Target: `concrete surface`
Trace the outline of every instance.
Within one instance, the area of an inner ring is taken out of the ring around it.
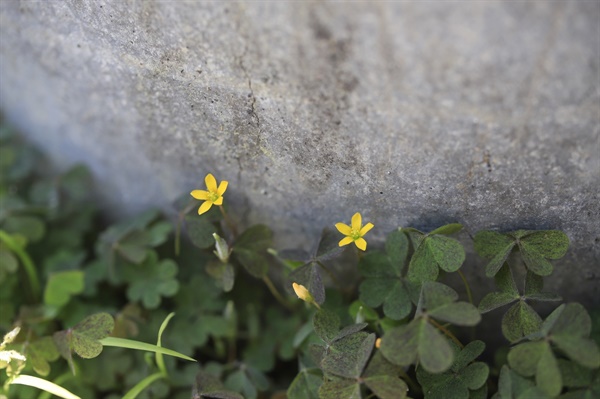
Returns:
[[[600,304],[600,21],[600,3],[595,1],[347,2],[68,1],[0,1],[0,106],[6,117],[63,166],[82,160],[94,170],[104,201],[128,213],[154,205],[166,207],[175,197],[199,187],[206,172],[231,182],[225,199],[236,208],[235,216],[245,224],[264,220],[276,229],[279,246],[307,245],[322,227],[349,220],[356,210],[375,225],[370,242],[401,225],[430,229],[448,222],[462,222],[471,234],[482,229],[562,229],[574,242],[567,257],[558,262],[549,288],[559,289],[566,299]],[[477,285],[481,285],[483,264],[470,253],[465,268]]]

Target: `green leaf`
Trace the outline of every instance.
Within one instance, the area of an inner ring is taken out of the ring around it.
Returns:
[[[359,378],[361,375],[374,347],[375,339],[375,334],[368,334],[364,332],[359,332],[347,336],[334,342],[330,347],[328,352],[322,360],[321,365],[324,372],[348,378]]]
[[[214,244],[213,234],[216,230],[215,225],[205,218],[198,215],[187,215],[184,219],[187,233],[192,244],[199,248],[204,249],[211,248]]]
[[[566,253],[569,246],[569,238],[563,232],[555,230],[550,230],[546,231],[536,231],[528,235],[520,241],[526,244],[528,247],[533,248],[542,256],[549,259],[561,259]]]
[[[520,242],[520,249],[521,255],[526,266],[528,270],[538,275],[543,276],[547,276],[551,274],[553,270],[553,266],[544,258],[542,254],[537,251],[535,247],[529,245],[525,242]]]
[[[331,344],[338,333],[340,324],[340,320],[337,315],[327,310],[322,309],[314,314],[313,321],[313,326],[316,334],[327,344]]]
[[[99,340],[99,343],[103,346],[117,347],[137,350],[149,352],[158,353],[175,357],[194,362],[196,362],[196,360],[190,357],[169,349],[155,345],[133,340],[121,338],[113,337],[106,337]]]
[[[439,268],[447,272],[454,272],[460,268],[465,259],[465,253],[461,244],[454,239],[440,235],[435,236],[431,236],[424,240],[424,244],[429,246],[429,248]]]
[[[429,282],[429,281],[422,284],[420,307],[428,310],[432,310],[447,304],[454,302],[458,299],[458,295],[455,290],[439,282]]]
[[[72,296],[82,293],[84,289],[84,275],[83,271],[75,270],[64,271],[51,274],[47,283],[44,294],[44,304],[52,306],[61,307],[67,304],[70,300]]]
[[[587,337],[590,335],[592,325],[590,316],[584,307],[578,303],[570,303],[568,304],[563,304],[558,308],[548,317],[546,321],[552,320],[552,315],[557,314],[558,316],[553,323],[549,322],[551,326],[549,330],[554,335],[561,334],[570,335],[578,337]]]
[[[483,314],[495,309],[511,303],[519,299],[519,295],[503,292],[493,292],[487,294],[481,301],[478,307],[479,311]]]
[[[362,397],[359,383],[355,380],[330,376],[326,376],[323,383],[319,389],[319,399],[362,399]]]
[[[421,325],[421,320],[414,320],[408,324],[399,326],[392,329],[382,337],[380,350],[384,357],[392,363],[404,367],[417,362],[419,343],[419,332]]]
[[[502,321],[502,331],[504,336],[511,342],[515,342],[526,336],[539,330],[542,323],[541,317],[524,301],[518,301],[504,314]]]
[[[300,284],[306,287],[318,304],[323,304],[325,301],[325,287],[322,278],[321,271],[321,267],[317,262],[311,261],[306,264],[294,270],[289,277],[290,281]]]
[[[223,263],[219,261],[212,261],[207,264],[206,269],[207,273],[216,280],[219,287],[223,289],[224,292],[228,292],[232,290],[234,285],[235,279],[235,271],[233,266],[229,263]]]
[[[13,254],[13,253],[7,250],[0,248],[0,284],[6,279],[7,275],[11,274],[17,271],[18,267],[18,262],[17,258]]]
[[[269,262],[267,258],[267,250],[272,244],[272,239],[273,233],[266,225],[255,225],[243,232],[234,244],[233,251],[237,259],[248,272],[254,277],[261,278],[266,275],[269,266]]]
[[[534,389],[534,383],[531,381],[522,377],[516,373],[507,366],[503,365],[500,373],[498,385],[498,392],[492,399],[511,399],[520,398],[524,399],[528,397],[524,395]],[[540,399],[544,399],[546,395],[539,395]],[[529,396],[530,397],[538,397],[536,396]]]
[[[476,340],[469,343],[457,354],[456,359],[452,367],[452,370],[457,371],[461,370],[483,353],[485,346],[485,342],[478,340]]]
[[[380,399],[405,399],[408,388],[405,382],[398,377],[400,373],[399,367],[388,362],[383,356],[380,351],[376,351],[362,376],[363,381],[372,392]]]
[[[287,397],[290,399],[319,399],[318,391],[323,381],[321,369],[315,368],[301,370],[300,372],[292,382],[287,391]]]
[[[64,331],[58,331],[53,334],[53,339],[59,352],[70,364],[73,372],[74,371],[71,352],[73,351],[83,358],[88,359],[98,356],[102,351],[102,344],[100,341],[111,333],[114,327],[114,321],[111,315],[104,313],[98,313],[89,316],[73,327]]]
[[[125,277],[130,283],[127,289],[127,297],[132,301],[137,301],[141,300],[144,306],[148,309],[155,309],[161,304],[161,297],[170,297],[176,294],[179,289],[179,283],[176,277],[178,270],[177,264],[173,261],[169,259],[158,261],[158,255],[153,251],[149,251],[147,259],[140,265],[130,265],[124,272]]]
[[[562,379],[557,361],[549,347],[545,345],[545,349],[542,353],[537,365],[536,376],[536,384],[541,390],[550,396],[558,396],[562,389]]]
[[[567,334],[553,334],[551,337],[553,343],[572,360],[584,366],[592,369],[600,367],[600,352],[596,343],[592,340],[587,338],[579,337]]]
[[[146,377],[140,381],[125,394],[122,399],[134,399],[145,389],[156,381],[166,377],[161,373],[155,373]]]
[[[397,276],[401,276],[402,271],[409,251],[409,243],[405,234],[400,231],[394,231],[387,236],[385,247],[388,258],[394,271]]]
[[[461,378],[463,382],[464,382],[468,389],[473,390],[479,389],[480,387],[484,385],[487,380],[489,373],[489,369],[488,365],[482,362],[476,362],[467,366],[462,372]]]
[[[463,226],[462,224],[456,223],[452,223],[440,227],[428,233],[429,236],[437,234],[446,235],[450,235],[458,232],[462,230]]]
[[[422,320],[420,324],[418,348],[419,360],[424,369],[432,373],[440,373],[450,368],[454,360],[454,355],[453,351],[445,337],[435,328],[425,320]]]
[[[512,246],[514,242],[512,238],[500,233],[493,231],[478,231],[474,238],[474,247],[478,255],[485,259],[492,259],[500,253],[504,252],[508,246]]]
[[[44,337],[29,344],[26,348],[25,354],[29,363],[30,361],[35,371],[35,372],[43,376],[47,376],[50,371],[50,366],[48,362],[57,360],[60,355],[56,346],[51,337]]]
[[[481,321],[481,316],[477,308],[472,304],[465,302],[459,302],[455,303],[452,303],[439,306],[434,309],[428,310],[428,313],[431,317],[457,325],[464,326],[473,326],[477,324]]]
[[[528,377],[536,375],[537,365],[543,354],[550,349],[547,342],[542,341],[538,341],[536,342],[528,342],[520,344],[514,347],[509,351],[507,359],[510,367],[523,376]]]
[[[439,273],[435,258],[428,245],[425,245],[425,239],[415,251],[409,263],[407,277],[410,281],[415,282],[433,281],[436,280]]]
[[[42,220],[33,216],[10,216],[3,222],[2,229],[11,234],[18,234],[26,237],[28,241],[36,242],[42,239],[46,232],[46,227]]]
[[[31,386],[45,391],[62,398],[67,399],[81,399],[80,397],[74,394],[62,387],[44,379],[32,376],[20,374],[15,379],[11,380],[11,384],[17,384]]]

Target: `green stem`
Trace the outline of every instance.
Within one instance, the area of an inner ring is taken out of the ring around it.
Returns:
[[[438,323],[433,319],[428,317],[428,321],[456,343],[460,348],[463,348],[464,346],[447,328],[442,325]]]
[[[145,389],[155,381],[166,377],[160,372],[153,374],[148,376],[139,382],[127,392],[123,399],[134,399]]]
[[[289,310],[293,310],[289,303],[286,302],[272,282],[268,276],[269,275],[264,275],[262,279],[265,283],[269,289],[270,291],[277,300],[279,302],[286,308]]]
[[[35,265],[29,256],[15,241],[12,236],[8,234],[4,231],[0,229],[0,240],[13,252],[18,256],[26,272],[31,288],[34,303],[38,301],[41,293],[40,283]]]
[[[404,369],[400,368],[399,372],[401,379],[403,379],[409,386],[410,390],[411,390],[415,393],[421,393],[422,391],[420,387],[404,370]]]
[[[458,273],[459,275],[463,281],[463,282],[465,286],[466,290],[469,301],[472,305],[474,304],[473,302],[472,293],[470,287],[466,278],[460,269],[459,268]]]

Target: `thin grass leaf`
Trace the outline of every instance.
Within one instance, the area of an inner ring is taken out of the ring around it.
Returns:
[[[17,384],[29,386],[34,387],[65,399],[81,399],[80,397],[61,387],[51,382],[44,379],[33,376],[25,375],[20,375],[10,382],[13,384]]]
[[[156,373],[151,375],[150,375],[145,378],[139,382],[133,387],[124,395],[122,399],[135,399],[140,393],[154,382],[159,379],[165,376],[161,373]]]
[[[154,345],[133,340],[126,339],[113,337],[107,337],[98,341],[104,346],[119,347],[124,348],[145,351],[157,353],[159,352],[163,354],[184,359],[189,361],[196,362],[196,360],[192,358],[175,351],[165,348]]]

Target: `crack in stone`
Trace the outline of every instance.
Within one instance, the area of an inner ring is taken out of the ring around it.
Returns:
[[[246,45],[242,54],[238,57],[238,63],[245,76],[247,80],[250,92],[251,102],[251,115],[255,118],[257,126],[260,130],[260,119],[256,111],[256,98],[252,86],[252,81],[248,72],[244,64],[243,59],[247,52],[248,49]]]

